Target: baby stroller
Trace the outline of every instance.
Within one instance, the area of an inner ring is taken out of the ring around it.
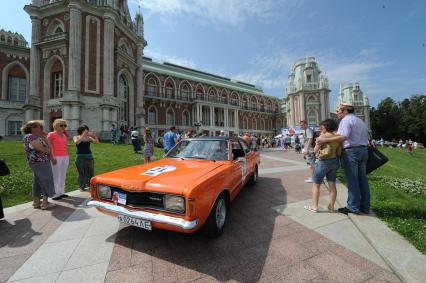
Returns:
[[[301,152],[301,145],[298,143],[296,143],[295,148],[295,152],[300,154]]]

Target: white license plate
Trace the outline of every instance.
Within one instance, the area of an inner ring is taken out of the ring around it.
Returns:
[[[125,224],[138,227],[144,229],[148,230],[152,230],[151,222],[149,221],[137,218],[119,214],[118,217],[118,221],[124,224]]]

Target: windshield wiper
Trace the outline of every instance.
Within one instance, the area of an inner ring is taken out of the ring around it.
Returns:
[[[186,156],[183,158],[197,159],[207,159],[205,157],[199,156]]]

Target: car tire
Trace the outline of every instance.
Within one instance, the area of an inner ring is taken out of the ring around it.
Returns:
[[[215,203],[203,228],[203,231],[205,235],[211,238],[215,238],[222,234],[224,227],[226,223],[228,211],[228,204],[225,196],[222,192],[222,194],[218,196]]]
[[[250,186],[251,185],[255,185],[257,183],[258,177],[258,168],[256,164],[255,169],[249,181]]]

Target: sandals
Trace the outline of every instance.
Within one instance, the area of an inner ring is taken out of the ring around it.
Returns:
[[[48,204],[43,204],[41,205],[41,209],[44,210],[55,207],[57,205],[53,203],[46,203]]]
[[[318,209],[316,209],[312,207],[309,205],[305,205],[304,208],[305,209],[312,212],[317,213],[319,212]]]

